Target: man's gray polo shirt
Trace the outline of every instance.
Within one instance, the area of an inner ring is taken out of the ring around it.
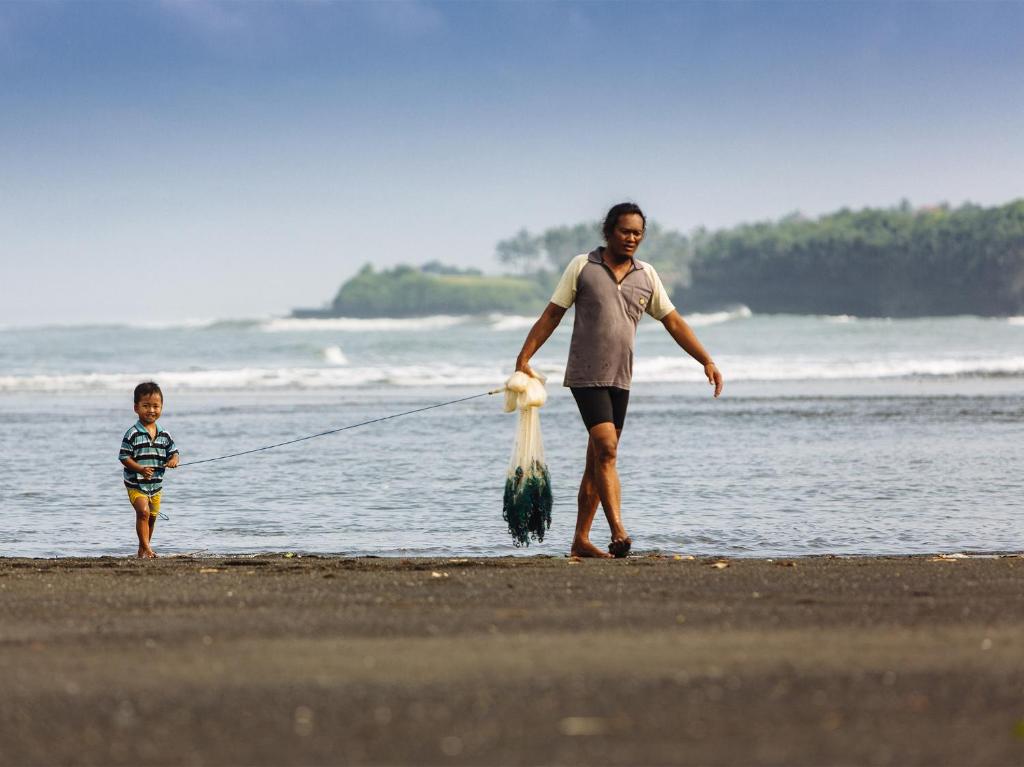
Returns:
[[[550,301],[565,309],[575,304],[575,318],[564,383],[567,387],[598,387],[609,386],[630,389],[635,334],[641,316],[646,312],[659,321],[675,309],[655,269],[649,264],[634,258],[632,270],[619,283],[609,267],[602,260],[603,247],[588,253],[576,256],[568,265]]]

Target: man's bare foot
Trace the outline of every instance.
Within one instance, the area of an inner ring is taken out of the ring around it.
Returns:
[[[600,549],[587,540],[574,539],[570,552],[572,556],[583,558],[611,558],[612,555]]]
[[[629,554],[632,542],[630,536],[626,536],[623,538],[613,538],[609,545],[608,550],[611,556],[618,558],[624,558]]]

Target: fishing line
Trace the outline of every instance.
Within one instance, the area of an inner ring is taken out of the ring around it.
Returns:
[[[506,389],[501,387],[494,390],[462,398],[385,416],[321,432],[274,444],[220,456],[182,463],[176,468],[181,468],[218,461],[255,453],[337,433],[343,431],[429,410],[451,405],[502,392]]]

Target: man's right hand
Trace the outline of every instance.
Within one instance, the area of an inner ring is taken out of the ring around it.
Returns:
[[[539,377],[526,362],[521,362],[517,361],[515,370],[518,372],[522,372],[533,378],[539,378]]]

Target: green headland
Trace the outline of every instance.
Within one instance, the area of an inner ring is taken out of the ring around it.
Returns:
[[[749,223],[714,231],[699,228],[687,233],[666,229],[652,219],[638,257],[655,265],[677,305],[688,311],[705,311],[743,304],[756,313],[828,314],[898,317],[958,315],[1009,316],[1024,314],[1024,198],[990,208],[976,205],[912,207],[907,201],[890,208],[843,209],[812,219],[795,212],[775,221]],[[584,222],[533,233],[524,229],[495,245],[494,259],[503,273],[491,275],[432,262],[421,266],[404,265],[378,271],[368,264],[341,286],[332,301],[321,309],[295,309],[295,317],[411,317],[441,314],[536,313],[544,306],[563,268],[574,255],[588,251],[601,242],[599,222]]]

